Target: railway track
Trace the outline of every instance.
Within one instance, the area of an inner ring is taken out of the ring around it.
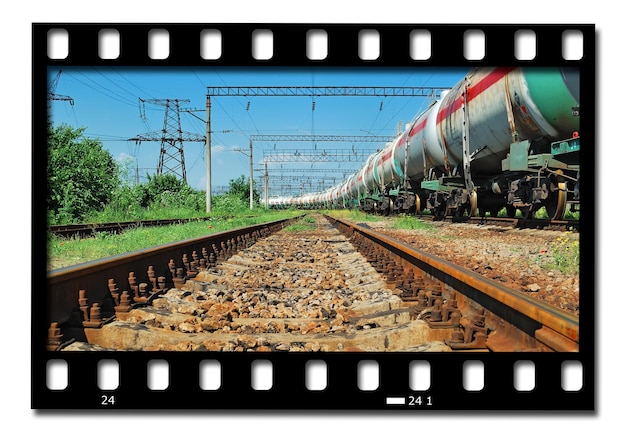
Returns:
[[[469,223],[485,225],[490,225],[523,229],[540,229],[566,231],[565,230],[579,231],[580,225],[579,220],[570,219],[564,220],[539,219],[529,218],[483,217],[474,216],[470,217],[466,216],[460,217],[453,216],[437,217],[430,215],[422,214],[414,216],[423,220],[432,221],[445,221],[457,223]]]
[[[212,217],[204,218],[187,218],[152,220],[129,221],[105,223],[54,225],[47,227],[52,234],[66,238],[81,237],[92,236],[97,233],[105,233],[118,234],[125,230],[141,227],[154,227],[208,220],[214,219]],[[557,230],[579,230],[579,221],[575,220],[557,220],[535,219],[506,218],[492,217],[460,217],[446,216],[444,220],[452,222],[462,223],[467,222],[480,224],[506,226],[517,228],[537,228]],[[418,215],[415,217],[426,220],[436,220],[435,216],[427,215]]]
[[[290,219],[286,219],[222,232],[206,236],[141,250],[52,271],[47,272],[45,312],[47,322],[51,324],[50,339],[52,346],[57,346],[66,340],[88,341],[84,329],[97,327],[114,320],[118,304],[126,305],[124,291],[129,293],[131,309],[145,305],[157,296],[197,273],[197,269],[207,263],[232,254],[234,250],[252,245],[257,240],[278,230],[289,224]]]
[[[180,224],[198,221],[211,220],[212,216],[204,218],[187,218],[151,220],[129,221],[105,223],[55,225],[47,227],[52,234],[66,238],[91,236],[97,233],[107,233],[118,234],[125,230],[141,227],[155,227],[176,224]]]
[[[328,217],[308,216],[297,221],[285,221],[226,232],[188,242],[182,242],[53,272],[48,274],[48,350],[184,351],[261,352],[405,352],[418,351],[445,352],[578,351],[578,318],[464,269],[419,251],[367,228]]]
[[[446,342],[455,349],[484,349],[497,352],[522,351],[578,351],[578,317],[462,267],[416,249],[405,243],[357,224],[336,220],[338,227],[358,245],[372,262],[386,274],[386,278],[394,281],[402,299],[413,309],[414,314],[428,322],[431,327],[455,327],[455,338]],[[459,314],[461,319],[452,317]]]

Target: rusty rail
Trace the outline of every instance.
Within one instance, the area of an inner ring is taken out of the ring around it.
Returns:
[[[579,330],[579,322],[577,317],[505,286],[495,281],[414,248],[402,242],[359,225],[325,216],[337,225],[338,229],[350,236],[360,235],[392,252],[406,262],[442,282],[447,289],[463,296],[474,310],[482,307],[494,316],[488,319],[492,331],[502,327],[495,318],[500,318],[500,321],[509,323],[548,350],[578,352]],[[491,345],[514,346],[507,338],[497,337],[494,332]],[[500,329],[500,335],[510,336],[509,329]]]
[[[557,230],[564,231],[568,230],[579,231],[581,221],[572,219],[566,220],[556,220],[528,218],[530,219],[520,218],[496,217],[463,216],[459,217],[455,216],[436,217],[432,215],[424,214],[420,214],[414,216],[423,220],[436,221],[444,221],[456,223],[471,223],[483,225],[492,225],[508,227],[520,229],[534,229]]]
[[[215,217],[199,217],[195,218],[179,218],[171,219],[149,220],[126,221],[102,223],[70,224],[64,225],[54,225],[48,226],[49,233],[67,238],[92,236],[97,233],[119,233],[125,230],[141,227],[155,227],[168,225],[181,224],[199,221],[210,221],[215,219]]]
[[[119,306],[123,292],[137,291],[137,286],[142,286],[146,300],[162,286],[174,287],[176,278],[188,278],[193,273],[194,261],[209,260],[211,255],[228,254],[278,230],[299,217],[295,217],[226,231],[205,236],[149,248],[48,272],[47,276],[45,301],[47,317],[46,321],[51,327],[49,332],[58,336],[63,335],[63,340],[74,339],[85,341],[83,326],[96,326],[115,314],[115,308]],[[54,340],[55,335],[49,335],[49,339]]]

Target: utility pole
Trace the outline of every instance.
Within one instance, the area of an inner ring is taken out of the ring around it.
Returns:
[[[211,213],[212,207],[212,186],[211,163],[211,103],[210,96],[207,94],[205,107],[206,115],[206,134],[204,138],[206,149],[206,194],[206,213]],[[202,111],[199,109],[186,109],[181,111],[187,112],[202,121],[204,120],[192,113]]]
[[[211,118],[211,102],[210,97],[211,96],[207,95],[206,100],[206,114],[207,118],[206,125],[206,212],[211,214],[211,203],[212,197],[211,190],[212,186],[211,177]]]
[[[251,211],[253,208],[253,198],[254,200],[253,193],[253,143],[251,139],[249,142],[249,155],[250,167],[249,190],[249,194],[250,196],[249,205]],[[241,153],[245,155],[246,153],[240,148],[234,148],[233,150]]]
[[[268,199],[269,194],[268,189],[269,185],[268,172],[267,162],[265,162],[265,174],[264,178],[265,186],[264,184],[265,195],[264,199],[265,203],[265,209],[269,208],[268,207]]]
[[[250,188],[249,192],[250,196],[250,210],[254,209],[253,208],[253,144],[251,139],[249,142],[250,149],[249,154],[250,152],[250,178],[249,180]]]

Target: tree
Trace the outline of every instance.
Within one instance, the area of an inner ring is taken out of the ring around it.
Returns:
[[[239,178],[235,179],[231,179],[229,182],[229,193],[235,196],[240,197],[243,202],[249,202],[250,192],[250,186],[249,181],[243,174]],[[256,186],[256,182],[253,181],[253,199],[255,203],[259,203],[260,195],[257,191]]]
[[[120,182],[119,177],[119,169],[111,154],[103,148],[99,140],[84,137],[84,128],[75,129],[64,124],[54,128],[49,125],[48,134],[47,187],[47,209],[53,223],[67,223],[78,222],[90,212],[102,209],[111,199]]]

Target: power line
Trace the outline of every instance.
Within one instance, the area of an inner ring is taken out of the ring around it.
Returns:
[[[70,77],[83,85],[101,94],[118,102],[128,105],[134,105],[134,103],[122,96],[112,91],[108,88],[102,85],[93,79],[83,73],[79,71],[75,71],[81,75],[87,80],[93,83],[93,85],[82,81],[72,74],[68,74]]]
[[[62,72],[60,69],[59,71],[53,80],[49,84],[48,89],[47,100],[59,100],[66,101],[70,102],[70,105],[74,106],[74,101],[71,97],[64,95],[57,94],[56,91],[58,84]]]
[[[253,142],[258,142],[262,141],[269,142],[344,142],[367,143],[385,143],[391,141],[396,137],[392,136],[357,135],[326,135],[304,134],[289,135],[287,134],[275,134],[269,135],[251,135],[250,138]]]
[[[263,154],[263,161],[268,163],[287,162],[311,163],[328,162],[365,162],[372,152],[358,152],[353,149],[323,150],[321,151],[313,149],[308,150],[296,149],[284,149],[282,150],[266,150]]]
[[[139,142],[146,141],[161,141],[161,148],[157,170],[157,175],[171,173],[181,178],[185,183],[187,182],[184,155],[183,142],[188,141],[205,141],[207,137],[197,134],[183,131],[181,126],[180,117],[180,105],[190,102],[188,99],[151,99],[145,100],[140,98],[140,102],[144,104],[149,103],[157,105],[165,106],[165,113],[162,131],[154,131],[139,135],[128,140]]]
[[[350,86],[263,86],[252,87],[231,86],[219,86],[215,87],[207,87],[208,96],[243,96],[247,97],[268,96],[306,96],[310,97],[333,96],[356,96],[389,97],[394,96],[421,97],[440,96],[441,91],[449,89],[449,87],[402,87],[364,86],[360,87]]]

